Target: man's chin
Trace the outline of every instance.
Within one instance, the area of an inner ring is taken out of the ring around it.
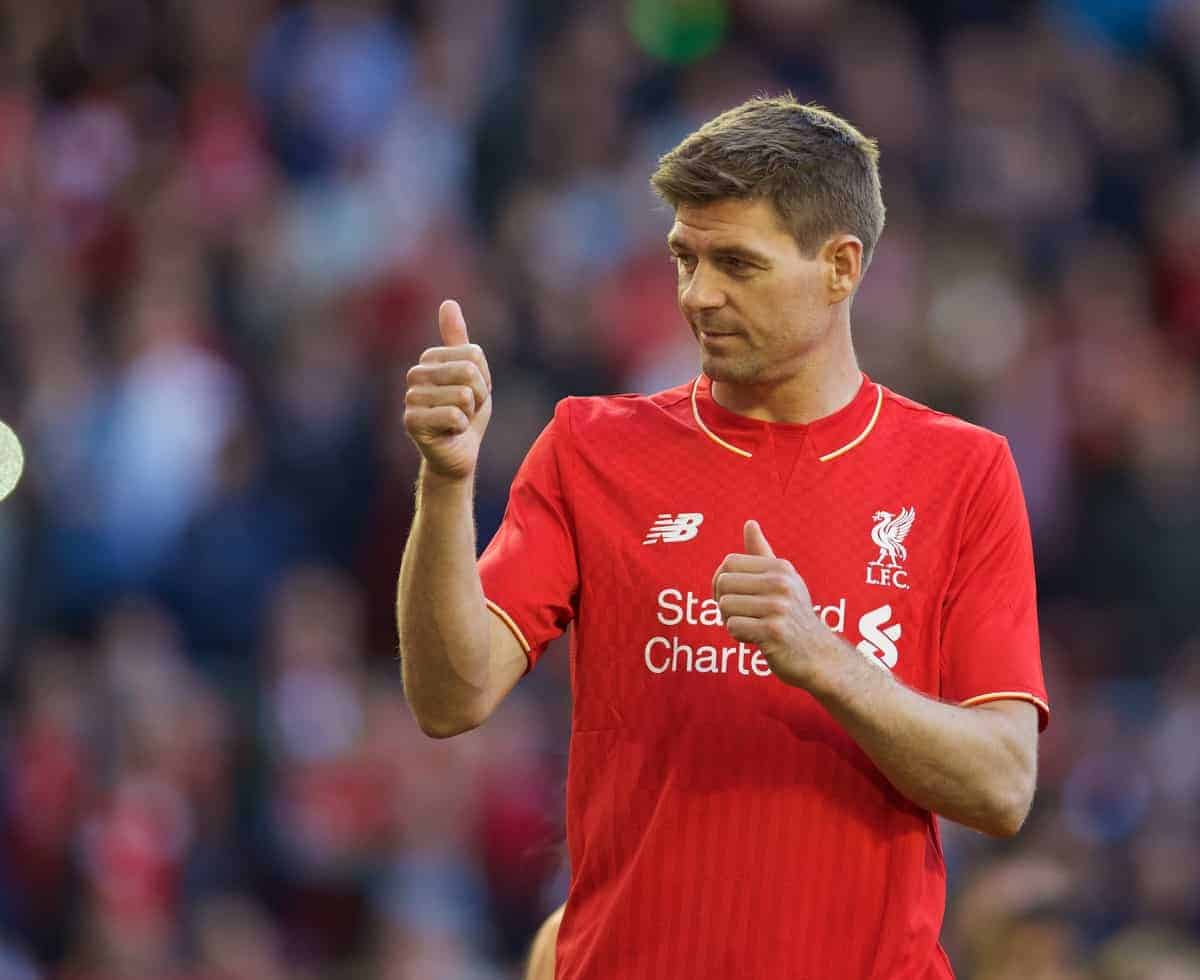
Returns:
[[[701,357],[701,365],[703,373],[711,380],[715,382],[738,384],[751,383],[758,379],[760,372],[756,366],[733,358],[717,356],[706,353]]]

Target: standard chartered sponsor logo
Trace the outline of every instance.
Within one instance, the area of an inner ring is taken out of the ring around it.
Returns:
[[[748,677],[751,673],[766,677],[772,673],[764,655],[757,649],[740,642],[731,646],[698,645],[694,647],[680,641],[678,635],[670,636],[654,636],[647,641],[644,650],[644,659],[647,669],[656,674],[671,672],[724,673],[737,673]]]
[[[883,626],[892,616],[891,605],[885,605],[863,615],[859,622],[859,631],[863,639],[856,647],[870,662],[890,670],[895,667],[900,653],[894,641],[899,640],[902,635],[902,628],[899,623]]]
[[[643,661],[648,671],[657,675],[672,673],[716,673],[766,677],[771,675],[770,667],[760,650],[741,642],[734,644],[697,644],[686,642],[677,634],[660,634],[649,637],[643,648]],[[712,597],[703,598],[690,591],[668,588],[657,593],[656,618],[661,625],[669,627],[684,625],[710,627],[722,627],[723,623],[718,604]],[[879,629],[893,614],[889,605],[867,612],[859,619],[858,628],[862,640],[856,648],[879,666],[890,669],[896,665],[899,653],[894,641],[901,637],[901,628],[898,623]],[[843,597],[831,605],[814,604],[814,611],[832,632],[845,634],[847,599]]]

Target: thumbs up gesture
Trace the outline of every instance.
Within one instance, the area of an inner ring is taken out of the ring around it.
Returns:
[[[441,476],[453,479],[466,479],[473,475],[477,462],[480,445],[492,411],[490,372],[482,348],[469,342],[467,326],[459,303],[448,299],[439,307],[438,324],[443,346],[431,347],[423,352],[418,363],[408,370],[404,420],[407,433],[422,454],[429,469]]]
[[[757,521],[747,520],[744,526],[744,552],[728,554],[716,571],[713,580],[713,594],[718,603],[726,629],[736,639],[759,648],[775,674],[789,684],[806,688],[816,639],[824,637],[829,631],[815,614],[807,585],[790,562],[776,557]]]

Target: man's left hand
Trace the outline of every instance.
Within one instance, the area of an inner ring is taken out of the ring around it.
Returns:
[[[744,526],[744,553],[727,555],[713,577],[713,591],[727,630],[735,639],[759,647],[773,671],[784,683],[805,688],[815,666],[815,655],[829,631],[815,613],[807,585],[789,561],[776,557],[757,522],[749,519]]]

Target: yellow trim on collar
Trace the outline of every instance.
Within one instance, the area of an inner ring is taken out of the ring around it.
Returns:
[[[873,429],[880,414],[883,398],[883,388],[876,383],[877,393],[877,399],[874,411],[865,429],[854,439],[842,447],[817,458],[821,462],[827,462],[848,452],[864,441]]]
[[[698,375],[693,383],[690,397],[693,416],[696,423],[703,433],[720,446],[744,458],[752,458],[753,454],[750,452],[735,446],[718,436],[707,427],[700,416],[697,400],[697,394],[698,386],[703,375]]]
[[[747,459],[752,458],[753,454],[730,443],[719,436],[706,426],[699,412],[697,397],[698,386],[703,375],[698,375],[691,388],[690,398],[693,417],[697,425],[706,436],[723,448]],[[876,383],[877,395],[876,404],[871,417],[863,431],[847,444],[818,458],[818,462],[828,462],[850,451],[864,441],[875,427],[881,411],[883,399],[883,388]]]

